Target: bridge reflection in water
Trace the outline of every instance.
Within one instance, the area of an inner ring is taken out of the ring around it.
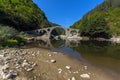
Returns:
[[[63,40],[58,40],[44,39],[39,39],[41,40],[34,41],[29,44],[30,45],[31,45],[35,47],[47,48],[51,48],[51,49],[55,48],[59,48],[72,47],[77,47],[80,41],[80,40],[73,39],[69,40],[71,39],[67,40],[69,39]]]

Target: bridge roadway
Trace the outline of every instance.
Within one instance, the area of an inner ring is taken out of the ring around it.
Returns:
[[[63,29],[65,33],[65,37],[72,37],[74,35],[75,36],[76,34],[76,37],[79,36],[79,30],[77,29],[70,28],[66,28],[59,26],[53,26],[55,27],[50,27],[46,28],[38,29],[30,31],[26,31],[29,33],[35,34],[41,36],[43,36],[40,34],[45,33],[42,35],[46,35],[49,39],[51,37],[52,33],[53,30],[58,28],[59,29]]]

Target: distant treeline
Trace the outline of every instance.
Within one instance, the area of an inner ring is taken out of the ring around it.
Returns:
[[[71,27],[80,29],[81,35],[82,36],[86,36],[92,38],[101,37],[105,38],[109,38],[113,36],[120,36],[120,0],[105,0],[104,2],[96,7],[85,15],[84,15],[82,19],[78,21],[74,24]]]

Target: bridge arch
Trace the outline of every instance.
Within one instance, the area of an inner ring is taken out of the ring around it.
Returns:
[[[66,35],[66,31],[63,27],[55,26],[57,27],[52,27],[48,34],[49,34],[49,38],[56,37],[54,36],[61,35]]]
[[[68,38],[68,37],[76,37],[78,36],[81,35],[79,34],[79,30],[78,29],[73,29],[73,28],[64,28],[60,26],[55,26],[55,27],[42,28],[42,29],[33,30],[33,31],[26,31],[30,33],[32,33],[38,36],[43,36],[47,38],[51,38],[52,35],[54,37],[55,36],[56,37],[58,35],[61,37],[60,35],[64,35],[62,36],[63,39]],[[55,29],[57,31],[58,30],[58,32],[60,31],[62,31],[62,33],[58,33],[56,32],[56,34],[54,34]],[[58,34],[56,35],[56,34]],[[74,34],[74,35],[73,35]]]

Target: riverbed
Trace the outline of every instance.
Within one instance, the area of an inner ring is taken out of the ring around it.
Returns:
[[[16,73],[14,80],[118,80],[120,79],[119,74],[120,76],[120,68],[119,70],[120,62],[120,44],[113,43],[109,42],[89,41],[78,41],[74,40],[68,41],[62,40],[60,41],[47,41],[49,42],[44,41],[40,41],[34,42],[20,48],[14,48],[1,50],[0,53],[2,59],[1,64],[1,68],[7,64],[9,64],[8,68],[7,69],[6,75],[10,73],[10,70],[12,73]],[[2,75],[1,79],[3,77]]]
[[[115,80],[119,78],[120,72],[120,67],[119,69],[120,65],[120,43],[118,43],[107,41],[100,41],[90,40],[92,41],[88,40],[79,40],[81,41],[77,40],[53,40],[51,41],[45,42],[43,41],[42,43],[38,42],[39,45],[35,45],[34,43],[34,46],[36,46],[44,48],[51,49],[53,51],[62,52],[60,53],[68,54],[77,59],[81,61],[84,61],[84,63],[87,63],[97,68],[101,69],[101,71],[106,72],[106,73],[111,75],[113,78],[117,78]],[[44,46],[41,45],[43,44]]]

